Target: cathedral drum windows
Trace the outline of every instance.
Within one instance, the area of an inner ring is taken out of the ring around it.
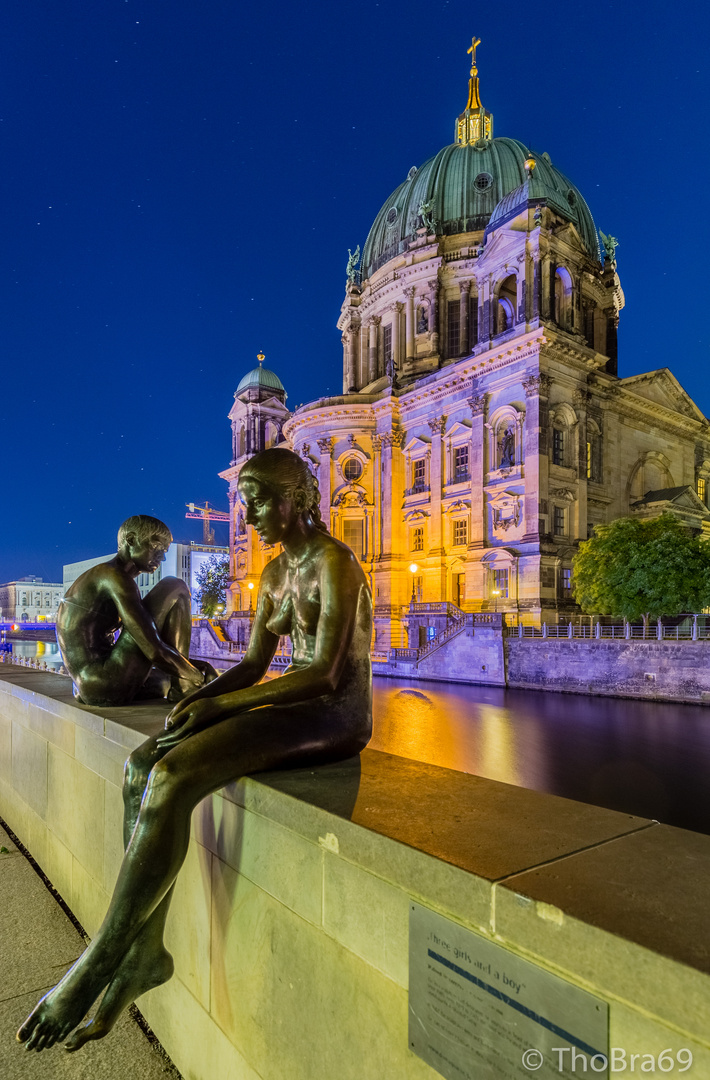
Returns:
[[[460,300],[448,300],[447,308],[446,356],[450,359],[457,358],[460,353]]]
[[[560,327],[572,329],[572,279],[567,268],[560,266],[555,269],[554,284],[554,320]]]
[[[515,275],[509,275],[498,286],[495,293],[496,299],[494,311],[494,329],[496,336],[514,328],[516,321],[517,293],[517,281]]]

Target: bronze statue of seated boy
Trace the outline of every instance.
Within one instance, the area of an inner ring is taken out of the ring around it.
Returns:
[[[217,676],[210,664],[188,661],[191,631],[190,593],[186,583],[174,577],[162,578],[142,600],[135,580],[141,573],[153,573],[163,561],[173,537],[164,522],[146,515],[137,515],[126,520],[118,531],[118,551],[115,558],[86,570],[69,588],[59,607],[56,628],[57,638],[66,669],[73,679],[77,701],[96,706],[127,705],[136,698],[163,697],[175,702]]]

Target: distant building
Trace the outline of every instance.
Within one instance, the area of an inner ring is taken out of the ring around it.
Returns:
[[[141,573],[136,580],[142,598],[164,577],[173,576],[184,581],[190,589],[192,600],[192,615],[200,614],[200,606],[196,598],[197,586],[196,574],[202,564],[214,554],[228,556],[228,548],[222,546],[173,542],[168,549],[165,560],[154,573]],[[114,558],[116,553],[67,564],[63,567],[64,594],[79,576],[91,568]]]
[[[44,582],[41,577],[28,576],[15,581],[0,585],[0,621],[32,623],[55,621],[60,600],[63,594],[63,584]]]
[[[466,107],[455,123],[455,141],[407,173],[376,216],[359,260],[351,257],[341,313],[343,392],[286,412],[284,387],[274,372],[254,368],[239,384],[231,413],[233,452],[231,467],[220,474],[230,484],[232,609],[245,611],[248,583],[254,584],[274,550],[265,548],[245,522],[236,496],[239,471],[248,456],[280,438],[302,456],[319,480],[322,518],[359,556],[373,589],[377,651],[406,644],[407,613],[412,599],[438,617],[451,605],[469,611],[502,611],[529,624],[574,615],[572,556],[596,525],[624,515],[653,516],[668,508],[694,529],[709,532],[710,423],[666,367],[624,379],[617,375],[617,323],[624,300],[615,262],[616,239],[599,233],[582,193],[551,161],[514,138],[493,137],[493,117],[482,105],[474,62]]]

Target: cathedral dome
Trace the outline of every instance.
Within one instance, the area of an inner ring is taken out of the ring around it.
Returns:
[[[263,366],[264,355],[260,352],[259,357],[259,366],[249,371],[241,380],[235,393],[235,397],[247,390],[270,390],[279,392],[285,394],[285,389],[279,377],[271,370]]]
[[[373,223],[364,247],[362,261],[362,278],[368,277],[391,258],[405,250],[422,224],[422,206],[427,207],[432,231],[441,236],[484,230],[494,220],[501,224],[524,199],[544,202],[574,225],[591,256],[598,260],[599,252],[596,228],[587,204],[578,189],[553,165],[548,155],[532,152],[520,141],[505,137],[480,138],[474,143],[454,143],[445,147],[420,167],[411,169],[406,179],[388,198]],[[531,160],[535,163],[531,177],[525,163]],[[514,205],[506,201],[514,192]]]

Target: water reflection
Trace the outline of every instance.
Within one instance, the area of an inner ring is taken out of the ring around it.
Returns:
[[[23,658],[28,657],[36,658],[41,663],[47,662],[48,666],[57,667],[61,666],[62,659],[56,642],[28,641],[11,641],[11,648],[12,655]]]
[[[710,834],[706,776],[710,773],[710,710],[703,706],[681,705],[433,683],[375,679],[375,730],[371,747],[394,754],[658,820]]]

